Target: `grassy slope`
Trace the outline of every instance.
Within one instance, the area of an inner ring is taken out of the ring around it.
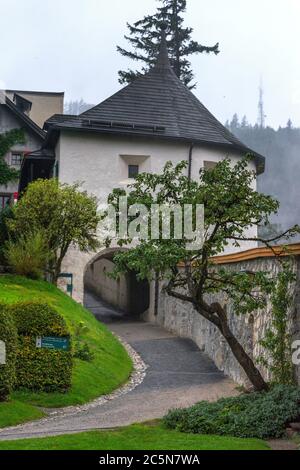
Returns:
[[[105,326],[100,323],[85,309],[52,285],[42,281],[32,281],[22,277],[10,276],[0,276],[0,302],[11,303],[24,300],[38,300],[47,302],[57,309],[64,317],[71,331],[74,331],[74,326],[82,320],[89,330],[83,335],[96,356],[92,362],[85,362],[76,359],[74,368],[72,389],[66,394],[53,393],[47,394],[40,394],[19,391],[12,394],[15,400],[46,407],[59,407],[78,404],[82,404],[102,395],[110,392],[125,382],[128,378],[132,369],[132,363],[123,347]]]
[[[35,407],[26,403],[20,402],[15,400],[9,401],[11,402],[0,403],[0,428],[7,426],[13,426],[24,423],[28,421],[39,419],[44,417],[44,413]]]
[[[170,431],[165,429],[160,425],[155,426],[141,425],[133,425],[128,427],[112,431],[105,431],[99,432],[95,431],[74,435],[70,435],[39,439],[35,439],[16,441],[0,442],[0,450],[268,450],[269,448],[265,442],[257,439],[246,439],[216,436],[184,434],[177,431]]]

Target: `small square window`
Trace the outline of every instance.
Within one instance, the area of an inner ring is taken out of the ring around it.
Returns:
[[[12,153],[11,158],[11,165],[16,167],[20,167],[22,163],[23,158],[23,154],[21,153]]]
[[[137,165],[128,165],[128,178],[131,179],[136,177],[139,173],[139,166]]]

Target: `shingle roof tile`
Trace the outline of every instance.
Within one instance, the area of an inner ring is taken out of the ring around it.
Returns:
[[[96,106],[78,116],[55,115],[46,122],[46,129],[88,129],[100,132],[109,132],[135,135],[140,134],[158,134],[154,126],[161,127],[160,134],[165,138],[187,140],[191,142],[202,142],[213,145],[223,145],[240,151],[249,152],[250,150],[223,126],[178,78],[171,67],[167,58],[164,41],[163,40],[160,54],[156,65],[147,73]],[[256,154],[259,164],[264,165],[264,158]]]

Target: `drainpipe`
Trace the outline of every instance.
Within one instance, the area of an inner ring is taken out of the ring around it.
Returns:
[[[192,159],[193,155],[194,143],[192,143],[189,150],[189,154],[188,167],[188,177],[189,181],[191,181],[192,167]]]

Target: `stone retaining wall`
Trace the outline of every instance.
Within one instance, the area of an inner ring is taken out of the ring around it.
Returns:
[[[153,308],[150,309],[147,319],[164,327],[168,330],[181,336],[192,339],[215,363],[219,369],[242,385],[249,385],[245,374],[235,359],[229,348],[216,327],[199,315],[191,305],[170,297],[164,293],[160,285],[159,306],[156,317]],[[232,330],[255,361],[263,352],[260,342],[264,335],[271,318],[271,306],[269,302],[264,311],[258,311],[251,315],[239,316],[232,312],[232,306],[228,305],[229,324]],[[300,256],[292,257],[293,268],[297,276],[297,282],[290,288],[293,295],[293,305],[289,313],[291,334],[294,340],[300,338]],[[279,268],[279,264],[275,257],[266,257],[222,265],[229,269],[256,271],[267,271],[276,276]],[[209,298],[208,301],[224,301],[224,294]],[[300,384],[300,367],[296,366],[295,373]],[[270,378],[266,370],[260,368],[265,378]]]

